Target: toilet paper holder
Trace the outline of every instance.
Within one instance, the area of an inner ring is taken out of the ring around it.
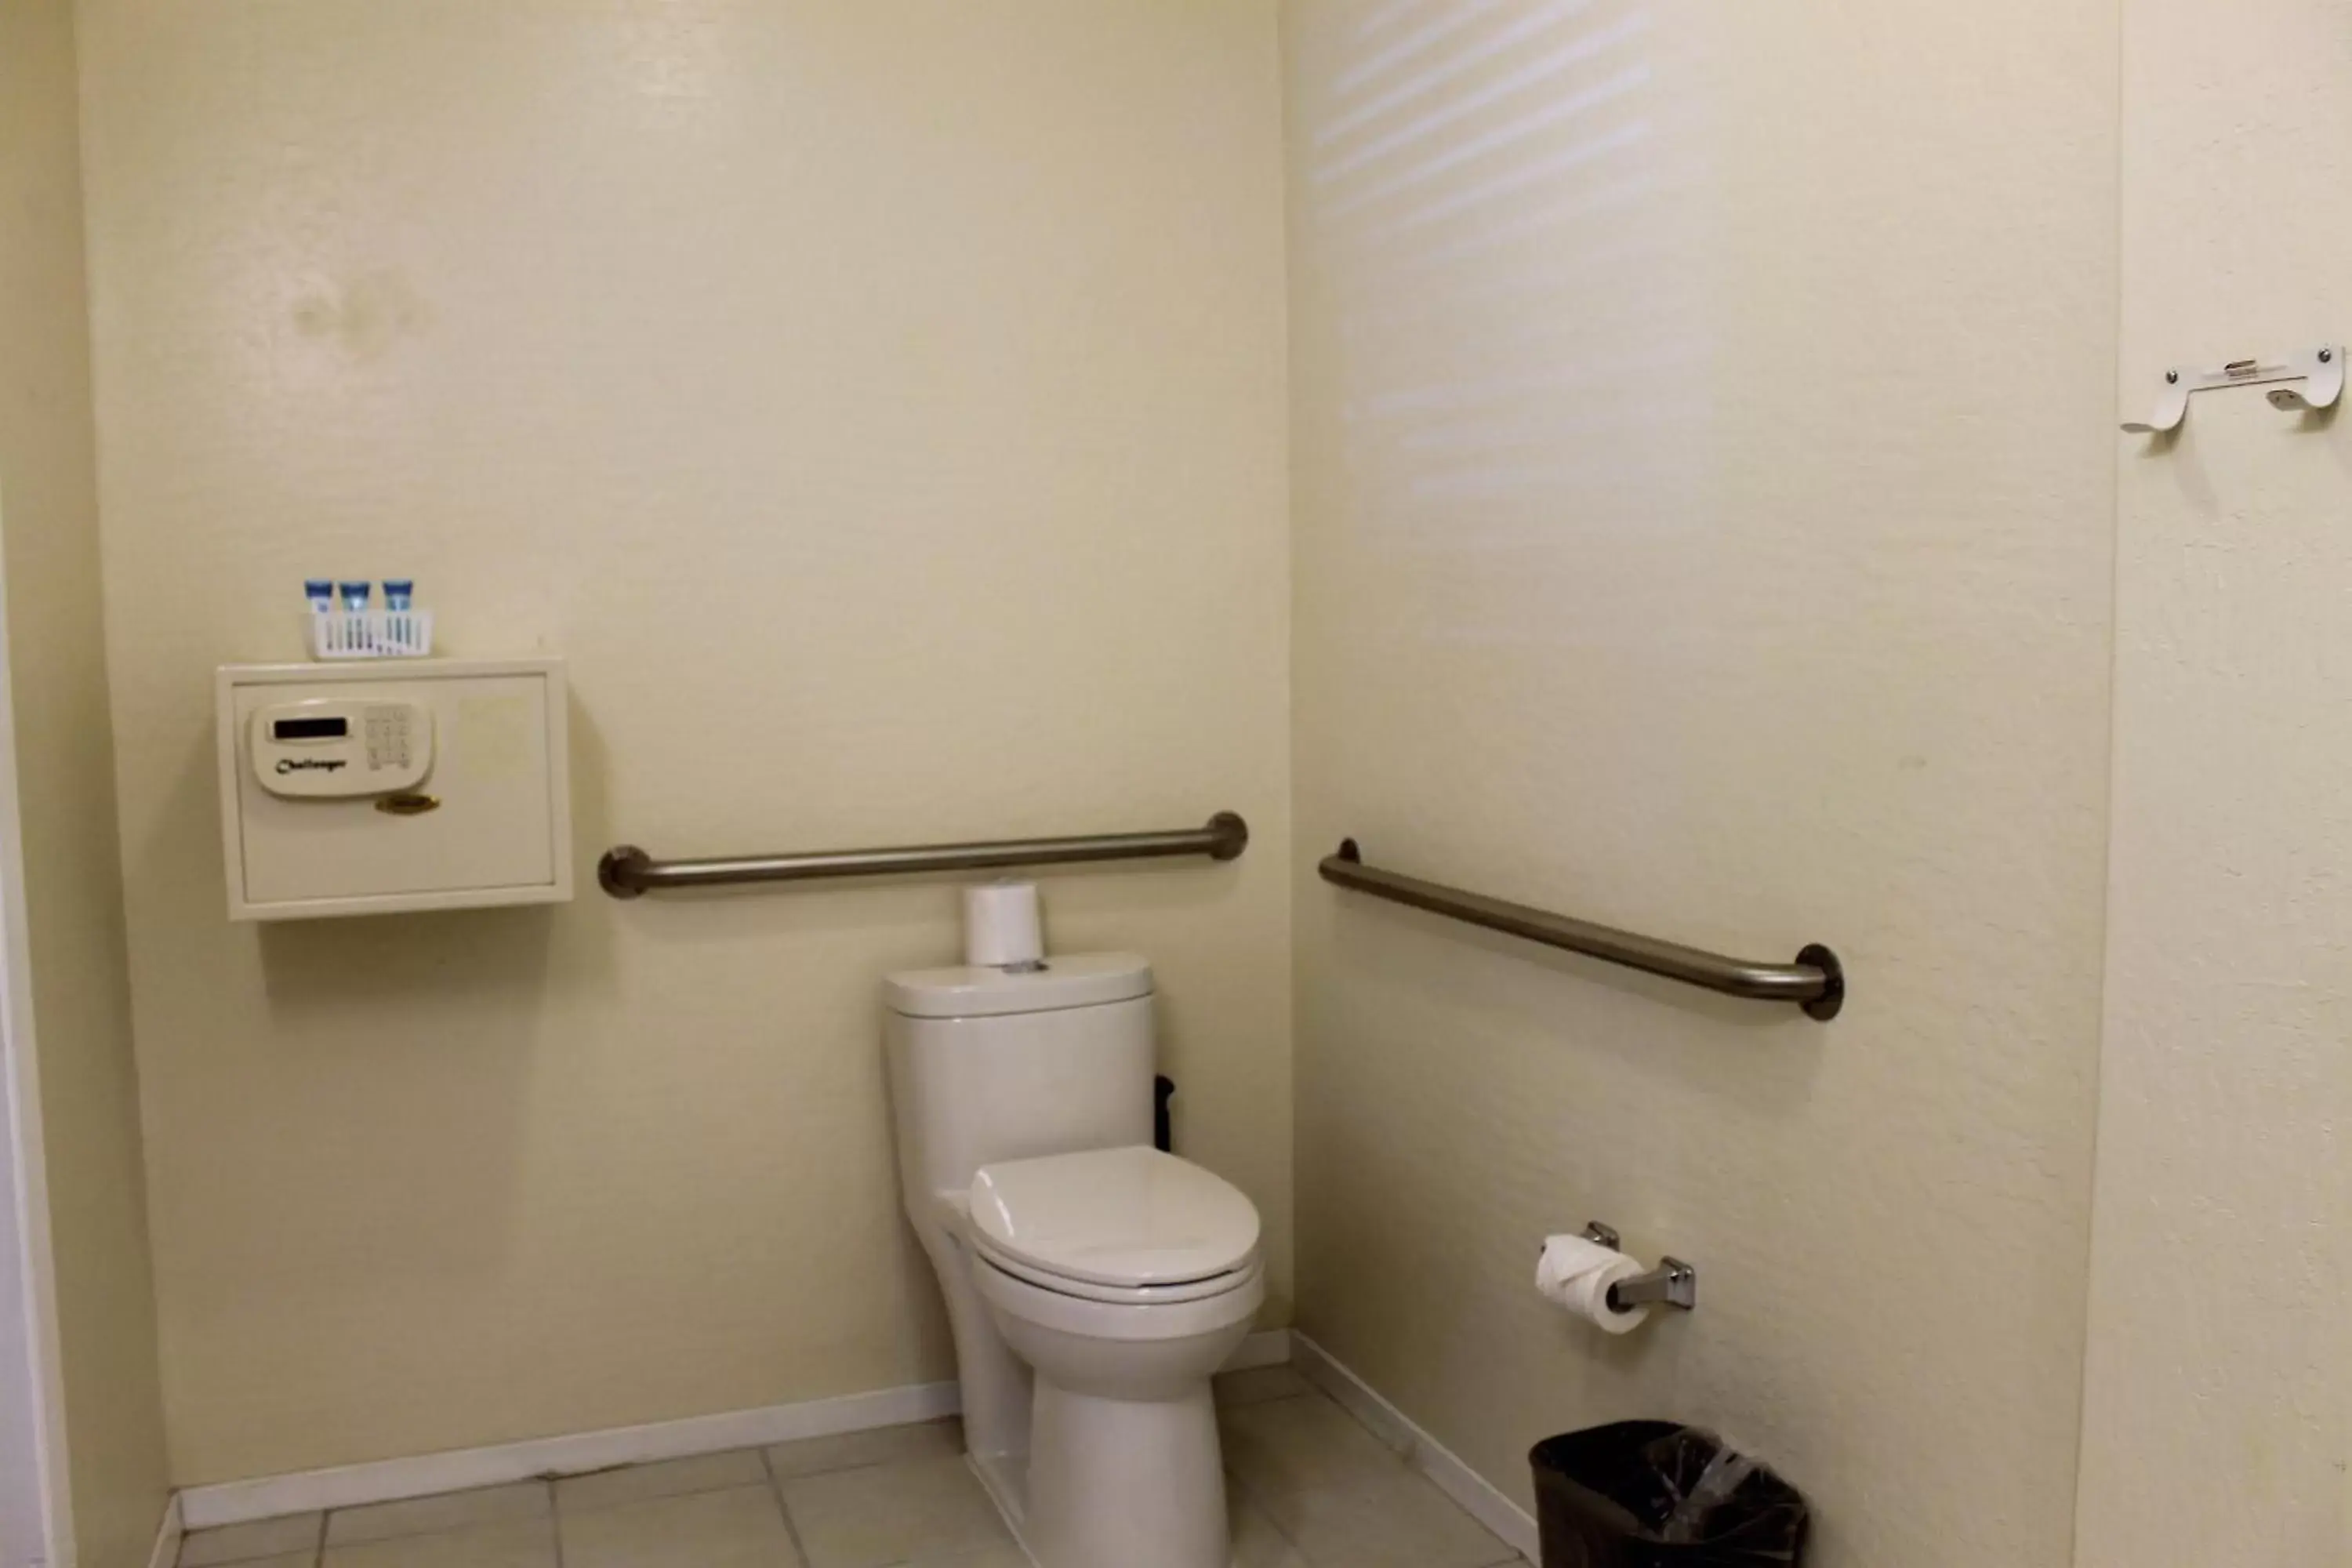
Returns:
[[[1611,1286],[1607,1299],[1612,1309],[1622,1312],[1642,1305],[1662,1305],[1686,1311],[1695,1310],[1696,1303],[1696,1270],[1694,1265],[1672,1257],[1662,1257],[1656,1269]],[[1589,1222],[1582,1234],[1584,1237],[1613,1251],[1622,1251],[1621,1232],[1600,1221]]]

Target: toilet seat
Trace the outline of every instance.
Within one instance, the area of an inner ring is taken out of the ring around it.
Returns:
[[[975,1254],[982,1264],[1043,1289],[1083,1300],[1126,1306],[1170,1305],[1206,1300],[1245,1288],[1261,1276],[1262,1267],[1255,1253],[1238,1268],[1202,1279],[1164,1286],[1113,1286],[1066,1278],[1004,1255],[976,1236],[971,1238]]]
[[[1265,1297],[1264,1269],[1256,1266],[1224,1278],[1229,1287],[1196,1299],[1147,1304],[1123,1303],[1080,1297],[1020,1278],[985,1258],[974,1258],[974,1282],[982,1296],[1005,1315],[1034,1326],[1106,1347],[1180,1342],[1252,1322]]]
[[[1148,1146],[1129,1146],[1001,1163],[980,1170],[966,1198],[967,1234],[975,1250],[991,1265],[1042,1289],[1088,1300],[1138,1306],[1202,1300],[1242,1288],[1257,1270],[1258,1216],[1247,1195],[1202,1167]]]

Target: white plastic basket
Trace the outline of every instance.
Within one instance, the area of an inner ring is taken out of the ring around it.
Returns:
[[[429,610],[374,610],[355,612],[330,610],[310,613],[310,646],[315,658],[321,660],[428,657],[432,651],[434,614]]]

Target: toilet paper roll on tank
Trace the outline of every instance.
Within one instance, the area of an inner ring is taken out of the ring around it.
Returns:
[[[1635,1259],[1581,1235],[1555,1235],[1546,1237],[1536,1272],[1536,1289],[1549,1300],[1612,1334],[1624,1334],[1644,1323],[1652,1310],[1647,1304],[1622,1310],[1610,1305],[1609,1293],[1612,1286],[1642,1276],[1644,1267]]]
[[[1044,947],[1037,887],[1034,882],[1002,880],[967,887],[964,893],[965,962],[969,967],[1026,970],[1043,965]]]

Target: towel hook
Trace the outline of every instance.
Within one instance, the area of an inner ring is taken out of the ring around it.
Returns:
[[[2120,426],[2127,433],[2145,435],[2168,433],[2178,429],[2185,420],[2192,394],[2225,388],[2271,384],[2268,401],[2284,412],[2321,411],[2336,406],[2345,387],[2346,353],[2343,345],[2322,345],[2271,364],[2253,359],[2236,361],[2217,369],[2196,371],[2175,368],[2167,371],[2157,408],[2147,422],[2127,421]]]

